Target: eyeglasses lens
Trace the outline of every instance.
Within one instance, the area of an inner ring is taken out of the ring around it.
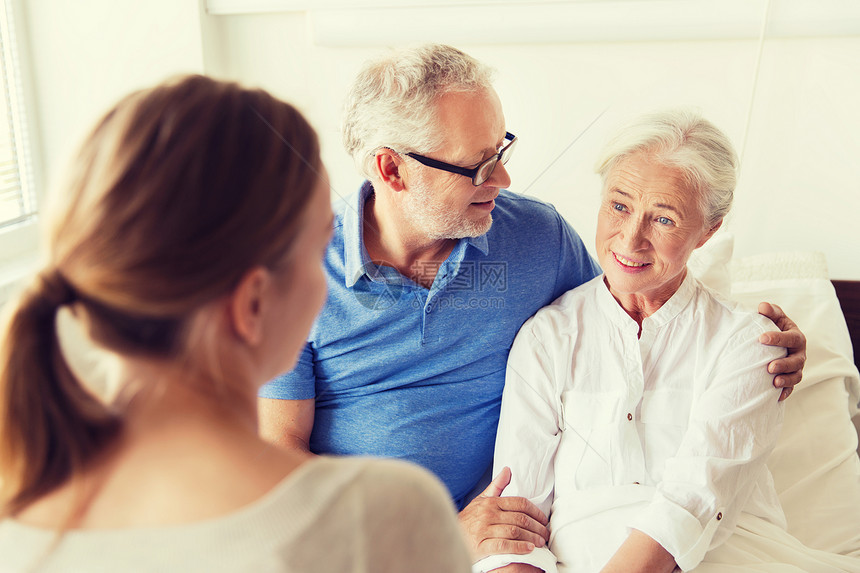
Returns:
[[[488,159],[485,163],[481,164],[478,171],[473,178],[473,183],[476,187],[480,185],[490,178],[498,162],[500,161],[505,165],[510,158],[517,141],[515,138],[505,147],[501,153],[501,157],[497,155]]]
[[[508,147],[503,150],[501,160],[501,161],[505,165],[510,158],[515,147],[516,147],[517,139],[513,139]]]
[[[481,165],[479,170],[476,174],[474,178],[474,185],[479,185],[483,184],[492,174],[498,161],[496,156]]]

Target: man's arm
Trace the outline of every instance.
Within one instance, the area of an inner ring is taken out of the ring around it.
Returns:
[[[309,440],[313,426],[315,410],[315,399],[295,400],[288,400],[264,398],[258,398],[259,433],[262,438],[275,445],[283,448],[297,450],[307,454],[311,453],[309,449]]]
[[[258,432],[263,439],[277,446],[310,454],[309,441],[313,427],[315,412],[315,396],[314,355],[310,344],[306,344],[301,353],[293,370],[274,379],[261,387],[258,400]]]
[[[764,302],[758,306],[759,313],[773,321],[781,332],[770,332],[763,334],[758,341],[765,345],[785,347],[788,351],[788,355],[783,358],[771,361],[768,366],[768,372],[775,375],[773,385],[778,388],[783,388],[779,400],[781,401],[787,398],[802,378],[802,371],[806,361],[806,338],[793,321],[789,319],[779,306]]]

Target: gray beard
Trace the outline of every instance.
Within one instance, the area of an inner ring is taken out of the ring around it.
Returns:
[[[422,182],[412,186],[404,203],[406,210],[404,214],[411,224],[416,228],[421,229],[431,240],[448,239],[459,239],[467,237],[475,237],[485,234],[490,228],[492,224],[492,214],[477,221],[473,221],[455,216],[438,203],[433,201],[433,191]]]

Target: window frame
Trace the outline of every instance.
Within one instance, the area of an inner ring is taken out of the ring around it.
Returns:
[[[19,113],[13,113],[13,125],[16,131],[16,146],[19,157],[25,157],[19,166],[23,190],[34,204],[33,213],[16,222],[0,228],[0,290],[28,273],[35,264],[39,250],[39,235],[38,220],[45,194],[43,185],[38,141],[40,134],[36,115],[37,111],[27,31],[27,16],[23,0],[0,0],[4,5],[7,15],[9,51],[12,50],[10,77],[16,88],[12,98]]]

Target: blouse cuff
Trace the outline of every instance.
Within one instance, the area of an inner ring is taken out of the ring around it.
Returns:
[[[683,572],[694,569],[703,559],[710,547],[711,541],[723,518],[723,508],[716,509],[704,525],[684,508],[664,498],[657,498],[627,526],[631,528],[641,531],[656,541],[675,558],[676,563]]]
[[[514,563],[524,563],[529,564],[541,569],[547,573],[558,573],[556,558],[549,549],[545,547],[535,548],[531,553],[523,555],[509,554],[492,555],[484,558],[472,565],[472,573],[486,573],[495,569]]]

